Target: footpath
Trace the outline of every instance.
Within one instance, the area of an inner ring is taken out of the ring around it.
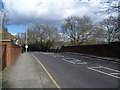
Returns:
[[[24,53],[20,55],[12,65],[4,69],[2,73],[2,88],[56,88],[56,87],[50,78],[42,67],[37,61],[33,55],[29,53]]]

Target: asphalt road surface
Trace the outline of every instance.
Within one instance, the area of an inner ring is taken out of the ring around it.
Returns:
[[[49,53],[39,52],[35,52],[31,54],[34,54],[37,58],[45,67],[57,83],[61,88],[119,88],[120,82],[119,83],[120,77],[120,73],[119,64],[107,61],[99,60],[91,58],[84,57],[82,56],[69,53]]]

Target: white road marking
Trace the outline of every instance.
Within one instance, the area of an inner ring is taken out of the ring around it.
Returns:
[[[102,72],[104,71],[97,70],[97,68],[103,68],[103,66],[98,66],[100,67],[88,67],[88,69],[101,73],[115,78],[120,79],[120,77],[114,75],[110,73]],[[118,72],[118,70],[116,70],[105,67],[105,69],[107,69],[113,71],[113,70]]]
[[[74,62],[68,60],[64,60],[70,63],[75,64]]]
[[[46,54],[55,54],[53,53],[43,53]]]
[[[63,58],[61,59],[65,61],[65,59]]]
[[[79,64],[88,64],[85,62],[81,63],[76,63]]]
[[[90,67],[93,68],[100,68],[100,66],[96,67]]]
[[[109,73],[115,75],[120,75],[120,73]]]
[[[72,58],[62,58],[62,60],[66,61],[73,64],[87,64],[87,63],[82,61],[78,59]]]
[[[76,60],[78,59],[74,60],[71,61],[77,61],[77,62],[82,60]]]
[[[113,69],[107,67],[99,66],[99,67],[107,69],[112,71],[119,72],[120,72],[120,71]]]
[[[60,56],[63,57],[65,56]]]
[[[72,61],[68,61],[71,63],[76,64],[76,63]]]
[[[87,63],[80,60],[81,59],[69,58],[62,58],[62,60],[63,60],[70,63],[75,64],[87,64]],[[56,56],[54,54],[53,58],[54,57],[65,57],[61,55],[56,55]]]
[[[51,55],[54,57],[65,57],[62,55]]]
[[[74,60],[76,58],[64,58],[67,60]]]
[[[65,57],[62,55],[56,55],[59,57]]]

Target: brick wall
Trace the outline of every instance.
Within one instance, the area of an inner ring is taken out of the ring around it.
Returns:
[[[6,45],[6,66],[8,66],[12,64],[15,60],[21,53],[21,47],[17,45],[10,41],[3,41],[2,44],[2,46],[4,46]],[[4,59],[3,57],[2,60]],[[2,48],[3,48],[4,47],[2,47]],[[3,53],[2,52],[2,54],[3,54]]]
[[[0,72],[5,66],[6,68],[6,45],[0,45]]]
[[[64,52],[73,52],[78,53],[89,54],[101,56],[107,56],[120,58],[120,42],[113,42],[109,44],[105,44],[93,45],[88,45],[74,46],[65,46],[61,48],[61,51]]]

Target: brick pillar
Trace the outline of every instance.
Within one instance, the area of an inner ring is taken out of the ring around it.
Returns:
[[[12,54],[11,50],[12,50],[11,42],[9,42],[7,43],[6,54],[6,65],[9,66],[12,62],[12,58],[11,54]]]

